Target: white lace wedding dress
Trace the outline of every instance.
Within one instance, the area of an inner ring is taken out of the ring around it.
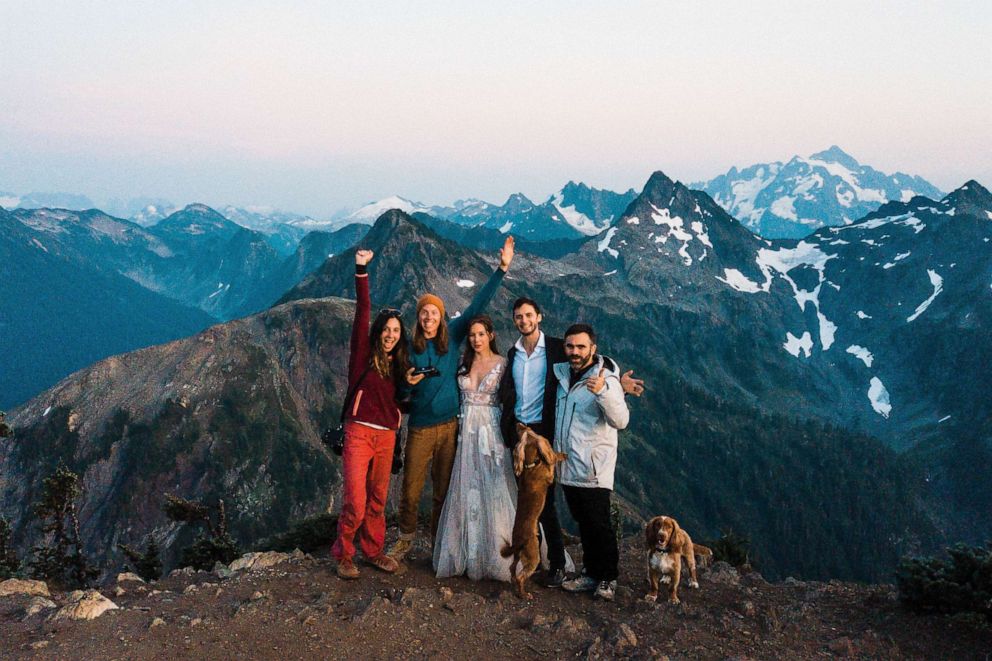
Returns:
[[[501,358],[473,390],[468,375],[458,376],[461,404],[458,443],[448,491],[440,517],[432,564],[438,578],[465,575],[474,580],[486,578],[510,581],[510,558],[501,558],[499,551],[512,537],[517,492],[510,451],[503,443],[499,427],[500,413],[497,390],[506,366],[506,358]]]

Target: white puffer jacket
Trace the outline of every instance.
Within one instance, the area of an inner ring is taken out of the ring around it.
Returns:
[[[559,467],[559,483],[572,486],[613,489],[618,443],[618,430],[626,428],[629,420],[629,412],[619,378],[619,368],[613,361],[597,354],[593,365],[574,386],[569,386],[570,366],[567,362],[554,364],[554,374],[558,382],[556,410],[556,429],[554,446],[557,451],[567,454],[567,458]],[[596,396],[586,388],[588,377],[599,375],[601,369],[606,371],[605,387]]]

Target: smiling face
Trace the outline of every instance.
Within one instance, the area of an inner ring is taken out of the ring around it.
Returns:
[[[536,311],[534,307],[528,303],[524,303],[513,311],[513,320],[516,327],[522,336],[527,337],[534,333],[539,332],[539,325],[543,319],[542,315]]]
[[[469,345],[476,354],[490,349],[493,338],[493,334],[489,332],[482,323],[473,323],[469,329],[468,338]]]
[[[427,304],[422,307],[418,313],[418,323],[424,335],[427,339],[431,339],[437,334],[441,320],[441,314],[439,308],[433,304]]]
[[[393,317],[387,320],[379,338],[381,346],[384,352],[389,353],[395,347],[401,336],[402,330],[400,322],[397,318]]]
[[[565,353],[568,360],[573,371],[578,371],[588,366],[592,361],[596,350],[596,346],[587,333],[583,332],[567,336],[565,339]]]

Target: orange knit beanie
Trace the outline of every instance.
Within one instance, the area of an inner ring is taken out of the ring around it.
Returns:
[[[430,304],[435,305],[438,309],[442,318],[445,316],[445,309],[443,301],[438,296],[428,293],[423,295],[418,299],[417,306],[417,310],[418,316],[423,306]]]

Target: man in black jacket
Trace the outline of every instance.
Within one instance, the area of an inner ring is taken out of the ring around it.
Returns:
[[[507,354],[507,367],[500,385],[500,396],[503,406],[501,428],[505,444],[511,448],[517,443],[516,422],[523,422],[550,441],[554,441],[557,384],[553,372],[553,364],[567,362],[563,339],[545,336],[539,327],[543,318],[538,304],[530,298],[518,298],[513,305],[513,320],[521,336]],[[550,565],[545,584],[550,587],[559,587],[564,579],[565,558],[564,543],[555,502],[555,485],[551,484],[540,519],[547,542]],[[644,389],[643,381],[632,377],[632,371],[627,371],[620,380],[625,393],[640,396]]]

